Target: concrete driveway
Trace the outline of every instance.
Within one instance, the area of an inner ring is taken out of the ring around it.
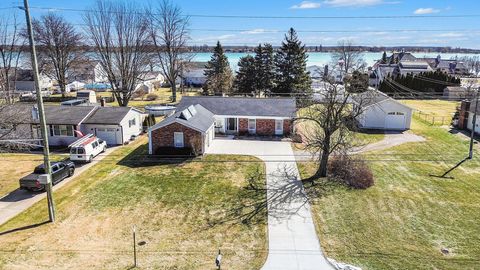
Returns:
[[[245,140],[215,139],[206,154],[228,154],[256,156],[264,161],[266,165],[268,224],[269,251],[267,260],[262,270],[305,270],[314,269],[319,270],[334,269],[325,257],[321,249],[314,225],[309,204],[301,182],[293,151],[290,142]]]
[[[18,189],[11,192],[7,195],[1,198],[0,199],[0,225],[6,222],[30,207],[37,202],[46,197],[46,192],[39,193],[22,190]],[[77,164],[75,171],[75,174],[71,177],[65,179],[53,187],[54,191],[60,188],[69,182],[74,180],[83,172],[87,170],[107,156],[118,148],[108,148],[106,152],[96,157],[91,163],[85,164]]]

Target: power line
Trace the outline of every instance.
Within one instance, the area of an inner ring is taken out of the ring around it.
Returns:
[[[223,15],[201,14],[186,14],[185,17],[200,18],[219,18],[242,19],[412,19],[423,18],[427,19],[434,18],[473,18],[480,17],[480,14],[466,14],[444,15],[394,15],[372,16],[279,16],[257,15]],[[50,7],[35,6],[30,8],[33,9],[55,11],[78,12],[98,12],[91,9],[76,9],[72,8]],[[111,11],[108,13],[118,13],[131,14],[133,13],[128,13]],[[144,12],[133,12],[136,14],[147,14]],[[159,14],[153,13],[153,15],[161,15]]]

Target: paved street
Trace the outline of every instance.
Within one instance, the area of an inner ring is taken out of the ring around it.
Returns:
[[[0,225],[6,222],[15,216],[19,214],[30,207],[37,202],[46,197],[46,192],[36,193],[24,190],[17,189],[11,192],[5,196],[0,199]],[[76,167],[75,173],[72,177],[64,179],[64,180],[53,187],[54,191],[60,188],[69,182],[74,180],[83,172],[107,156],[117,148],[108,148],[107,151],[94,159],[93,162],[86,164],[82,164]]]
[[[317,270],[334,269],[332,265],[327,261],[321,249],[311,214],[310,206],[302,185],[290,142],[215,139],[207,152],[213,154],[229,154],[250,155],[258,157],[266,163],[267,183],[269,253],[263,270]]]

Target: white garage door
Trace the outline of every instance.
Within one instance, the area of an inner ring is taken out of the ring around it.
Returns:
[[[400,130],[404,130],[405,128],[406,123],[405,118],[405,114],[401,112],[389,112],[386,117],[385,120],[385,129]]]
[[[115,128],[97,128],[96,131],[96,136],[101,139],[105,141],[106,141],[107,145],[117,145],[117,132]]]

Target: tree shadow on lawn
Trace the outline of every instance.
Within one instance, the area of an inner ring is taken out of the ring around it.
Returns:
[[[50,221],[44,221],[42,222],[30,225],[20,227],[12,229],[6,231],[0,232],[0,236],[6,235],[12,233],[25,230],[36,228],[46,224],[50,223]]]
[[[192,160],[196,157],[195,156],[187,155],[181,153],[177,155],[170,155],[166,156],[160,155],[148,155],[148,144],[143,144],[131,152],[116,164],[119,165],[128,167],[133,168],[150,167],[162,165],[180,165]]]
[[[296,167],[292,165],[284,165],[268,175],[270,179],[265,186],[263,183],[263,174],[258,170],[248,176],[248,185],[244,187],[236,201],[231,207],[215,217],[210,217],[208,223],[210,227],[223,224],[244,224],[248,225],[266,223],[267,218],[281,220],[285,220],[294,215],[301,215],[301,210],[306,207],[311,195],[318,197],[323,195],[322,191],[330,190],[327,188],[323,189],[322,185],[328,185],[328,181],[323,182],[319,182],[315,185],[305,186],[303,182],[297,178]]]

